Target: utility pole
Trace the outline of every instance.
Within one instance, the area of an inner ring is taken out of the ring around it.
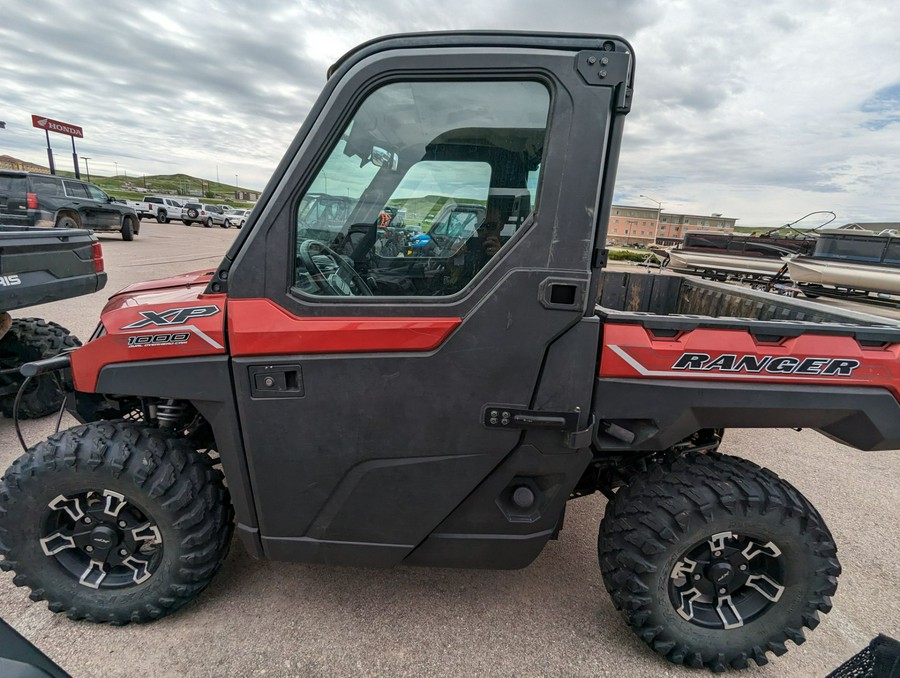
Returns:
[[[49,131],[45,128],[45,132],[47,144],[47,149],[48,159],[50,172],[51,176],[56,174],[52,149],[50,144]]]
[[[239,199],[238,196],[238,174],[235,174],[235,200]]]
[[[115,169],[115,176],[118,177],[118,169],[117,165],[118,165],[116,161],[114,161]]]
[[[91,180],[89,170],[88,160],[92,159],[92,158],[84,156],[82,156],[82,160],[84,161],[85,165],[85,170],[87,178],[87,181],[90,182]]]
[[[73,135],[71,138],[72,149],[72,153],[74,168],[75,178],[80,180],[80,171],[76,149],[75,144],[75,138]]]
[[[653,243],[657,245],[657,239],[660,222],[661,212],[662,206],[660,202],[649,196],[642,194],[639,197],[645,198],[657,204],[658,209],[657,211],[656,220],[653,239]]]

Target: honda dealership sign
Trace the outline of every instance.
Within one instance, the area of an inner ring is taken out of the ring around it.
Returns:
[[[32,121],[33,127],[66,135],[73,137],[84,138],[83,129],[78,126],[35,115],[32,115]]]

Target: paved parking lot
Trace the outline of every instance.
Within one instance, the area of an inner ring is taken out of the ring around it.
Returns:
[[[236,541],[222,571],[205,594],[176,614],[153,624],[118,628],[71,621],[47,611],[45,603],[31,603],[25,590],[14,587],[11,574],[0,574],[0,615],[74,676],[231,676],[388,675],[395,676],[470,675],[684,676],[705,674],[676,667],[657,657],[627,629],[603,589],[597,564],[596,536],[606,499],[596,495],[570,503],[563,532],[528,569],[513,572],[424,569],[371,570],[254,561]],[[900,538],[897,481],[900,476],[900,453],[863,453],[841,446],[813,432],[729,430],[722,450],[769,467],[798,487],[822,512],[836,539],[844,570],[834,602],[835,608],[805,644],[748,675],[785,676],[823,676],[881,632],[900,639]],[[91,334],[106,296],[130,283],[216,265],[237,231],[143,221],[141,234],[130,244],[111,236],[102,238],[109,280],[105,292],[32,309],[27,313],[58,321],[83,338]],[[5,467],[21,453],[10,420],[0,418],[0,466]],[[51,418],[23,424],[24,435],[32,443],[51,432]]]

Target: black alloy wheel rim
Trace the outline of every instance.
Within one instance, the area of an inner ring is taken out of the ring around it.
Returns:
[[[669,576],[669,598],[677,614],[690,623],[707,629],[728,630],[739,628],[766,614],[781,598],[784,592],[785,570],[783,552],[772,542],[730,532],[715,534],[688,549],[676,562]]]
[[[58,496],[48,503],[48,509],[42,522],[42,536],[39,541],[43,553],[54,560],[70,576],[84,586],[96,589],[114,589],[143,584],[150,579],[162,561],[163,551],[162,537],[159,528],[148,514],[119,493],[106,489],[100,491],[92,490]]]

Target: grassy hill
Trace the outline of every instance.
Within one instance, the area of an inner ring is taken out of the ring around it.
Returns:
[[[248,206],[252,203],[235,200],[235,186],[213,181],[209,181],[181,173],[169,175],[148,175],[140,177],[108,176],[96,175],[92,173],[89,180],[114,197],[132,200],[140,200],[145,194],[155,194],[193,196],[214,203],[225,203]],[[72,172],[57,171],[57,175],[74,176]],[[256,192],[238,186],[240,192]],[[82,173],[82,179],[87,179],[86,174]]]
[[[258,193],[259,191],[224,183],[206,180],[181,173],[169,175],[115,176],[105,176],[91,173],[89,180],[114,197],[132,200],[139,200],[145,195],[155,193],[174,195],[194,196],[212,203],[225,203],[241,206],[251,206],[249,202],[235,200],[235,190],[245,193]],[[0,157],[0,167],[38,172],[50,173],[48,168],[5,155]],[[74,177],[74,172],[57,169],[57,176]],[[82,172],[81,179],[88,180],[87,174]]]

